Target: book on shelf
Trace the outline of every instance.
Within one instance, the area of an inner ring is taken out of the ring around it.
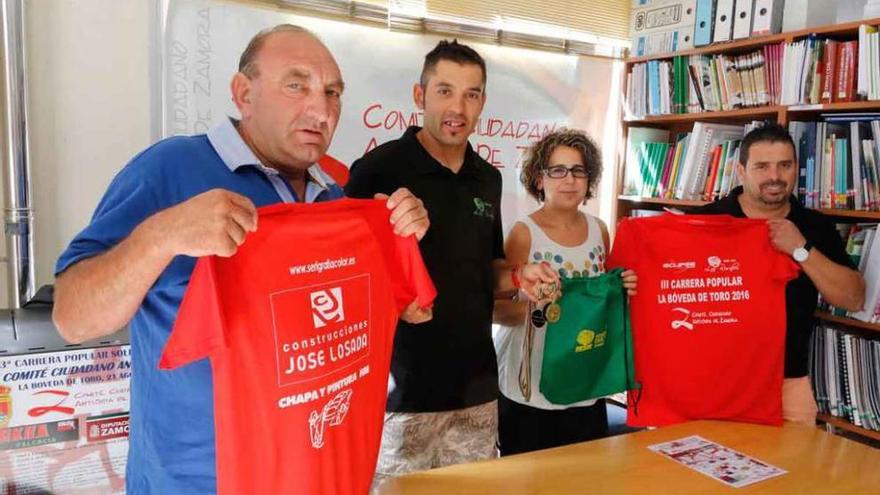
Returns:
[[[858,50],[857,87],[857,94],[861,99],[876,100],[880,99],[880,31],[874,26],[861,25],[859,29]]]
[[[880,341],[853,334],[831,325],[819,324],[813,335],[810,372],[818,407],[821,413],[843,418],[856,426],[880,432]]]
[[[637,127],[630,127],[627,134],[625,161],[623,184],[622,193],[626,195],[637,196],[641,195],[644,180],[642,170],[645,165],[641,162],[642,144],[648,142],[667,142],[669,138],[669,131],[661,129]]]
[[[808,208],[826,208],[871,211],[880,210],[880,142],[880,113],[847,113],[843,114],[822,114],[817,121],[789,121],[789,131],[795,143],[799,170],[799,180],[797,194],[801,203]]]
[[[783,44],[783,73],[792,76],[782,79],[782,97],[780,101],[782,105],[805,105],[854,101],[857,93],[857,70],[868,70],[872,67],[878,68],[877,62],[868,59],[868,54],[861,49],[859,40],[842,41],[826,39],[811,35],[804,39]],[[878,95],[873,99],[880,99]]]
[[[703,194],[711,170],[713,158],[717,146],[723,146],[723,142],[740,141],[744,135],[743,126],[696,122],[688,138],[688,147],[680,166],[681,172],[680,179],[675,183],[672,196],[676,199],[698,200],[706,199]]]
[[[874,323],[880,322],[880,242],[877,238],[877,223],[856,223],[854,224],[838,224],[838,230],[845,242],[846,250],[852,261],[864,278],[866,286],[864,307],[858,311],[846,311],[829,304],[820,297],[819,305],[821,309],[837,316],[846,317],[865,322]]]
[[[840,390],[842,391],[839,404],[838,409],[842,417],[846,418],[850,423],[855,423],[853,416],[853,405],[852,396],[855,387],[851,383],[851,376],[852,364],[847,351],[851,341],[848,338],[849,334],[843,333],[836,340],[838,359],[841,364],[839,371]]]
[[[769,45],[750,53],[738,55],[704,55],[676,56],[668,60],[653,60],[633,65],[627,77],[627,111],[632,117],[641,118],[648,116],[730,110],[771,105],[778,103],[781,45]]]
[[[727,195],[739,182],[734,168],[738,162],[741,140],[745,134],[763,123],[755,122],[744,125],[731,125],[697,122],[690,133],[679,133],[670,144],[668,131],[649,128],[633,127],[629,129],[622,193],[626,195],[655,198],[686,200],[711,201]]]
[[[631,69],[627,76],[627,112],[633,119],[661,115],[733,110],[771,105],[799,106],[868,100],[880,100],[880,29],[866,24],[859,27],[858,39],[842,40],[813,35],[790,42],[768,43],[748,53],[677,55],[664,59],[631,64]]]

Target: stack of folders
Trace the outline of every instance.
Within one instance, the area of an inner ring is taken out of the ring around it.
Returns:
[[[831,326],[819,325],[814,333],[812,356],[811,375],[817,402],[820,412],[843,418],[855,425],[871,430],[880,431],[880,341],[865,338],[845,332]]]
[[[845,114],[823,114],[820,121],[793,121],[789,123],[789,131],[796,145],[799,173],[799,180],[796,194],[803,205],[810,208],[828,208],[873,211],[880,211],[880,113],[849,113]]]
[[[670,144],[668,131],[648,128],[630,127],[628,134],[623,194],[637,197],[710,201],[725,196],[738,184],[734,166],[738,163],[740,145],[743,135],[762,123],[753,122],[744,126],[697,122],[690,133],[678,134]]]
[[[824,301],[820,301],[820,307],[838,316],[843,316],[866,322],[876,323],[880,321],[880,241],[877,237],[877,224],[863,224],[843,224],[838,226],[846,243],[846,249],[852,260],[853,265],[857,267],[864,277],[866,285],[865,301],[864,308],[859,311],[847,311],[830,305]]]
[[[778,104],[780,92],[782,44],[772,44],[750,53],[738,55],[704,55],[676,56],[669,60],[656,60],[634,64],[627,80],[627,95],[628,109],[631,117],[640,118],[650,115],[677,114],[728,110]]]
[[[678,51],[708,44],[782,32],[784,0],[632,0],[630,28],[633,56],[647,56]]]

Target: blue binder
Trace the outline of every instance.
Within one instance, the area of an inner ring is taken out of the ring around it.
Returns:
[[[694,46],[698,47],[707,45],[711,43],[713,39],[713,25],[715,17],[715,0],[697,0],[695,25],[694,28]]]

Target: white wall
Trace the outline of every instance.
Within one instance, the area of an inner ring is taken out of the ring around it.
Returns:
[[[52,282],[55,261],[62,250],[77,232],[87,223],[100,197],[115,173],[136,153],[150,143],[149,84],[149,23],[150,2],[146,0],[26,0],[25,31],[29,82],[28,91],[32,182],[34,198],[37,286]],[[5,283],[0,285],[5,299],[7,289]]]
[[[26,0],[25,32],[29,81],[28,92],[32,182],[34,197],[37,286],[53,282],[55,260],[74,235],[86,225],[98,201],[115,173],[135,154],[150,144],[150,32],[152,0]],[[0,263],[0,307],[8,307],[5,264]],[[602,202],[602,216],[607,215],[609,198],[604,187],[601,198],[592,201],[589,208],[594,214]],[[604,182],[612,179],[615,162],[613,153],[606,149]],[[594,98],[617,87],[609,82],[608,87],[595,87],[581,95],[585,98]],[[615,141],[599,132],[593,132],[600,145]],[[576,115],[584,102],[577,99],[568,103]],[[588,129],[601,128],[605,123],[591,121]],[[612,113],[616,116],[616,105],[612,105]]]

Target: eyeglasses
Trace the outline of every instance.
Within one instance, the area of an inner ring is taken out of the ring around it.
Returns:
[[[547,167],[543,171],[544,175],[551,178],[558,179],[564,179],[570,172],[574,178],[588,178],[588,173],[586,167],[582,165],[574,165],[570,167],[563,165],[555,165]]]

